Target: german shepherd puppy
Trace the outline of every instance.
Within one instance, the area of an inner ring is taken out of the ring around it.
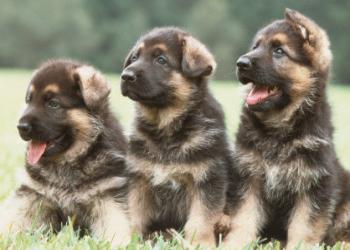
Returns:
[[[229,206],[231,229],[225,240],[226,245],[238,249],[259,237],[286,241],[286,249],[292,249],[302,242],[308,245],[324,242],[331,244],[338,240],[350,240],[349,236],[342,234],[349,230],[350,203],[349,174],[338,162],[332,139],[333,128],[330,119],[330,110],[325,93],[332,57],[326,32],[313,21],[294,10],[285,9],[285,19],[275,21],[258,32],[248,53],[240,57],[237,62],[237,75],[240,81],[247,86],[247,94],[236,139],[236,165],[243,182],[240,193],[241,197],[236,203]]]
[[[123,95],[128,97],[136,102],[136,116],[133,130],[130,140],[127,157],[127,164],[130,171],[133,175],[130,185],[129,202],[132,231],[145,235],[155,231],[161,231],[171,228],[178,230],[184,229],[186,239],[191,240],[193,244],[199,243],[210,246],[215,246],[214,225],[222,211],[225,204],[225,193],[227,189],[226,177],[228,168],[231,164],[231,153],[226,135],[223,110],[208,89],[208,78],[213,73],[216,64],[212,55],[205,46],[191,35],[179,29],[166,27],[154,29],[139,39],[127,57],[122,74],[121,90]]]
[[[123,173],[125,169],[126,140],[118,122],[111,112],[108,103],[108,97],[110,90],[104,77],[92,67],[68,60],[53,60],[45,63],[35,72],[30,82],[26,96],[27,107],[19,121],[18,126],[19,133],[22,139],[28,142],[26,161],[26,178],[17,190],[12,198],[8,200],[3,209],[0,224],[0,232],[14,232],[30,229],[32,225],[37,226],[49,226],[56,232],[71,217],[76,228],[80,228],[82,232],[89,231],[98,236],[104,236],[115,244],[127,242],[130,236],[129,224],[126,212],[126,180]]]

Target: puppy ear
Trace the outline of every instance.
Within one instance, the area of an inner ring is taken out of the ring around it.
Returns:
[[[206,48],[204,44],[203,44],[193,37],[188,35],[181,39],[182,45],[182,49],[183,55],[181,64],[183,72],[188,76],[191,77],[209,76],[213,73],[216,67],[216,63],[214,58],[210,51]]]
[[[297,11],[290,9],[286,8],[288,9],[285,9],[285,19],[292,24],[295,28],[300,34],[303,39],[308,42],[311,46],[315,46],[317,41],[317,35],[320,31],[320,27],[312,20],[303,15]]]
[[[314,63],[314,65],[320,67],[320,70],[328,70],[330,66],[332,59],[332,54],[330,48],[330,43],[326,32],[313,21],[295,10],[287,9],[285,11],[285,17],[286,21],[290,23],[294,28],[301,36],[304,40],[304,48],[306,52],[310,57]]]
[[[74,71],[73,76],[74,80],[78,83],[81,92],[85,103],[89,108],[96,108],[104,102],[108,96],[110,92],[110,88],[105,78],[101,73],[91,66],[84,65],[77,67]]]

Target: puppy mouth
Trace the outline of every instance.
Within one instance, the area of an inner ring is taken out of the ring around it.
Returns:
[[[251,86],[252,86],[246,98],[246,102],[248,106],[252,106],[259,105],[271,100],[276,97],[280,96],[282,93],[282,91],[278,86],[274,85],[267,85],[257,84],[253,82],[250,82]]]
[[[135,89],[128,87],[130,88],[122,88],[122,92],[123,96],[125,96],[136,102],[152,107],[163,107],[167,105],[168,104],[168,100],[165,93],[163,92],[153,93],[149,93],[146,91]]]
[[[135,91],[129,86],[127,86],[127,83],[123,81],[122,83],[122,87],[121,89],[122,95],[129,98],[134,101],[140,101],[138,100],[142,99],[139,94],[138,95],[137,91]]]
[[[143,96],[141,96],[134,91],[130,90],[126,90],[122,92],[123,96],[125,96],[129,98],[134,101],[139,102],[143,102],[148,100],[141,97]]]
[[[50,153],[54,151],[55,147],[61,143],[65,138],[65,134],[62,134],[49,141],[42,141],[33,139],[29,141],[28,146],[27,155],[27,159],[28,163],[32,165],[36,165],[40,160],[42,157],[50,155]]]

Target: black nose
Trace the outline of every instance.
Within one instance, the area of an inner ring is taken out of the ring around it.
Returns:
[[[136,81],[136,75],[133,71],[129,70],[125,70],[123,71],[121,76],[122,80],[132,83]]]
[[[239,69],[250,69],[252,65],[251,61],[248,57],[242,56],[237,60],[236,64]]]
[[[18,124],[17,127],[20,133],[26,135],[27,135],[31,132],[32,128],[32,126],[27,122],[22,122]]]

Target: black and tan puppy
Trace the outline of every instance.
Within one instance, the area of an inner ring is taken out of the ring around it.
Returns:
[[[208,90],[208,78],[214,70],[216,64],[212,55],[205,46],[189,34],[177,28],[157,28],[140,38],[127,57],[122,75],[121,92],[136,102],[137,111],[134,130],[131,135],[127,159],[128,166],[134,177],[131,183],[129,198],[130,213],[132,230],[145,235],[151,232],[171,228],[178,230],[184,229],[186,238],[195,244],[199,243],[211,246],[215,245],[213,227],[225,204],[226,179],[227,169],[230,164],[230,152],[226,137],[223,113],[221,107]]]
[[[108,102],[108,97],[110,90],[103,76],[92,67],[68,60],[53,60],[43,64],[34,74],[30,82],[26,96],[27,107],[19,121],[18,126],[19,133],[23,140],[28,141],[26,164],[26,178],[14,195],[3,207],[0,224],[0,232],[15,232],[28,229],[34,224],[38,226],[51,226],[56,232],[71,216],[75,226],[84,232],[89,231],[98,236],[103,236],[117,244],[125,242],[129,239],[129,225],[125,210],[126,206],[125,178],[122,177],[125,170],[125,160],[126,142],[119,123],[111,113]]]
[[[315,22],[295,11],[286,9],[284,20],[275,21],[258,32],[248,53],[240,57],[237,62],[237,74],[240,81],[247,86],[248,90],[236,140],[236,152],[237,168],[244,182],[240,192],[241,198],[229,207],[232,231],[227,235],[225,242],[227,246],[240,248],[258,237],[286,241],[286,249],[292,249],[300,243],[313,244],[324,242],[332,244],[337,240],[349,240],[346,235],[339,237],[348,228],[350,211],[348,173],[339,165],[332,140],[333,130],[330,119],[330,111],[325,92],[332,58],[327,35]]]

